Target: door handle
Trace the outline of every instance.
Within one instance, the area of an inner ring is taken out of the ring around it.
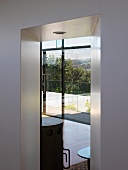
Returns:
[[[68,152],[66,153],[63,152],[63,155],[65,155],[65,162],[69,164],[68,165],[66,168],[63,163],[63,168],[68,169],[70,168],[70,150],[68,149],[64,149],[63,147],[63,151],[66,151]]]
[[[45,78],[46,78],[45,74],[41,74],[43,75],[43,94],[45,94],[45,89],[46,87],[45,82]]]

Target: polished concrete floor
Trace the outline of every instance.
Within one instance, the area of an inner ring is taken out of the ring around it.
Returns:
[[[69,149],[70,151],[70,157],[71,155],[70,159],[71,165],[84,161],[85,159],[82,158],[77,155],[78,150],[87,146],[90,146],[90,125],[88,125],[67,120],[64,120],[63,123],[64,124],[63,129],[63,139],[64,147],[65,149]],[[52,119],[49,121],[53,122],[51,121],[57,121],[61,119],[50,117]],[[66,167],[66,165],[68,164],[64,163]],[[42,116],[45,117],[47,116]],[[43,121],[43,118],[42,119]],[[65,163],[65,160],[64,161]]]
[[[72,121],[64,120],[63,138],[64,144],[64,148],[66,148],[70,149],[71,156],[70,161],[71,161],[71,165],[76,164],[76,163],[84,161],[85,159],[82,158],[77,155],[78,150],[87,146],[90,146],[90,125],[83,124],[74,122]]]

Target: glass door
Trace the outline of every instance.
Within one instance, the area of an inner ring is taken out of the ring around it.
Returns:
[[[65,67],[64,71],[65,79],[64,83],[65,85],[65,101],[64,118],[70,120],[75,121],[81,123],[90,124],[90,114],[89,116],[90,110],[89,106],[90,102],[90,93],[91,73],[91,64],[90,49],[86,49],[82,48],[84,49],[71,49],[65,50]]]
[[[61,43],[56,43],[56,48],[55,46],[55,42],[53,48],[48,48],[44,47],[44,48],[42,56],[42,87],[42,113],[46,115],[53,116],[70,120],[82,123],[90,124],[90,115],[88,114],[85,117],[85,113],[89,113],[90,113],[90,89],[91,69],[90,46],[70,46],[71,42],[68,40],[61,40]],[[81,42],[85,42],[90,40],[84,40],[84,41],[80,38]],[[76,42],[74,41],[71,43],[75,43],[75,44],[72,45],[76,45]],[[69,44],[66,42],[70,42]]]
[[[51,51],[43,52],[42,68],[42,72],[43,88],[42,94],[43,98],[43,102],[42,100],[43,105],[42,110],[43,114],[51,116],[62,117],[62,97],[61,92],[62,94],[62,88],[61,67],[62,63],[61,54],[61,50],[57,50],[55,51]]]
[[[75,165],[77,164],[77,168],[80,169],[85,169],[85,164],[84,159],[83,159],[77,155],[79,154],[77,154],[80,149],[90,145],[89,143],[90,135],[90,109],[89,105],[90,103],[90,88],[91,68],[91,64],[90,49],[82,48],[83,49],[77,48],[79,49],[69,49],[64,51],[65,56],[64,59],[65,66],[64,71],[64,75],[65,93],[64,97],[65,101],[64,114],[64,148],[68,148],[70,151],[71,158],[70,156],[71,167],[75,169]]]

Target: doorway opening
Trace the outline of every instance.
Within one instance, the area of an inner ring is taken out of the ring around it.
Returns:
[[[83,147],[90,146],[90,113],[91,77],[91,37],[90,36],[86,37],[81,37],[66,39],[47,41],[41,42],[42,53],[41,54],[41,79],[42,111],[42,120],[49,118],[50,122],[56,122],[56,120],[61,119],[64,121],[63,128],[63,147],[69,149],[71,154],[70,159],[71,166],[74,166],[74,164],[79,164],[80,162],[85,164],[85,159],[81,158],[77,155],[78,150]]]

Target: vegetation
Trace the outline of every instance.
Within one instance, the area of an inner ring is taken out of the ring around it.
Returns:
[[[72,104],[74,103],[70,104],[66,106],[65,105],[65,109],[70,110],[76,110],[76,108],[74,104]]]
[[[89,113],[90,113],[91,108],[91,104],[87,99],[85,105],[87,108],[86,112]]]
[[[64,69],[64,82],[65,80],[64,87],[65,85],[64,89],[65,93],[72,94],[81,94],[90,93],[90,86],[91,72],[89,68],[90,68],[90,62],[84,62],[82,65],[79,59],[79,62],[74,60],[68,59],[69,60],[65,60]],[[61,79],[62,61],[61,57],[59,57],[55,58],[54,55],[53,55],[46,59],[46,66],[47,80],[46,84],[47,88],[47,91],[56,92],[61,93],[62,90],[61,85]],[[43,70],[42,71],[43,73]]]

